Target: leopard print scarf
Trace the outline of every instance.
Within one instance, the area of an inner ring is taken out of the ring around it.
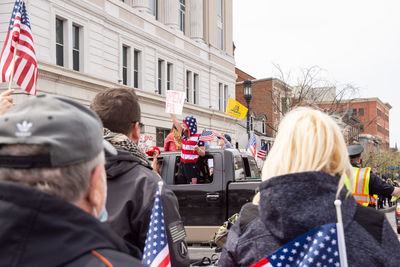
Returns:
[[[138,145],[128,138],[126,135],[118,133],[111,132],[109,129],[105,128],[103,130],[103,135],[104,139],[111,143],[114,147],[121,148],[129,152],[134,156],[139,159],[142,165],[146,166],[147,167],[151,167],[151,165],[145,154],[139,149]]]

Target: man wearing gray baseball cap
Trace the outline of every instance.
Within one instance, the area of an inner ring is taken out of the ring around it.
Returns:
[[[74,101],[60,97],[43,95],[36,97],[32,97],[16,106],[0,117],[0,259],[2,266],[113,266],[142,266],[139,261],[126,254],[127,250],[123,241],[99,221],[105,219],[106,182],[104,164],[104,152],[115,154],[115,149],[107,142],[103,141],[101,121],[93,111]]]

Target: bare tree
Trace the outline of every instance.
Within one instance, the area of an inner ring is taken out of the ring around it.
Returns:
[[[329,81],[326,74],[327,72],[318,66],[314,66],[307,68],[299,69],[297,76],[290,72],[285,73],[279,65],[274,64],[277,74],[277,78],[271,93],[273,108],[279,112],[280,117],[292,109],[298,106],[310,106],[321,109],[321,103],[325,103],[326,108],[322,108],[329,114],[338,116],[347,123],[345,116],[349,116],[348,112],[343,113],[343,106],[346,105],[350,106],[353,99],[358,95],[359,89],[355,86],[351,84],[340,84]],[[277,127],[271,121],[267,121],[267,126],[277,132]],[[356,119],[353,124],[358,124]]]

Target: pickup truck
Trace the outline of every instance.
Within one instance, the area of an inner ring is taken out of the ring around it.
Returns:
[[[207,243],[212,239],[213,235],[226,220],[235,213],[239,212],[241,207],[246,203],[252,200],[259,183],[261,182],[259,169],[253,156],[235,149],[211,149],[206,151],[205,157],[200,157],[198,163],[202,174],[198,179],[197,184],[177,184],[176,181],[180,159],[180,151],[172,152],[162,152],[159,159],[162,163],[161,175],[163,179],[173,191],[176,195],[179,202],[180,213],[184,223],[187,236],[187,242],[190,244],[198,244]]]

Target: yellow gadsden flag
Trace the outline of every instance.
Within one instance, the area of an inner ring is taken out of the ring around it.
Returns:
[[[229,98],[225,113],[229,115],[233,116],[240,119],[244,119],[246,115],[248,110],[245,106],[241,104],[237,101],[231,98]]]

